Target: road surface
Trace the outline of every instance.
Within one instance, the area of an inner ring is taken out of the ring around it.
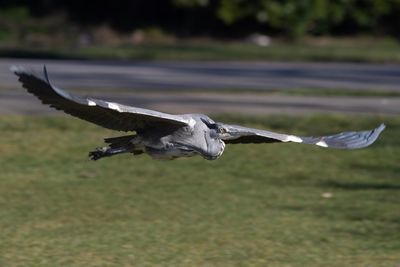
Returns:
[[[253,93],[222,93],[223,89],[253,89],[258,90],[310,88],[317,90],[323,88],[336,88],[352,90],[380,90],[400,92],[400,65],[325,63],[280,63],[258,62],[136,62],[33,60],[0,59],[0,114],[44,114],[51,113],[50,109],[41,105],[19,87],[15,77],[9,70],[10,65],[20,65],[40,71],[43,64],[47,65],[51,79],[56,85],[68,89],[84,89],[92,95],[133,105],[176,113],[196,112],[213,113],[230,113],[263,114],[278,113],[299,114],[321,112],[330,112],[393,115],[400,115],[400,98],[396,97],[308,97]],[[157,89],[158,92],[136,92],[130,89]],[[214,89],[212,93],[199,92],[192,89]],[[180,88],[181,92],[173,91]]]
[[[312,97],[254,94],[243,93],[239,94],[231,93],[179,93],[175,92],[169,93],[161,93],[157,92],[147,93],[140,92],[132,93],[120,93],[116,94],[103,92],[94,94],[96,97],[130,105],[172,113],[189,113],[226,114],[230,113],[251,115],[284,114],[294,114],[298,115],[314,113],[341,113],[358,114],[381,115],[400,115],[400,98],[388,98],[382,97],[378,98],[364,97]],[[61,114],[60,112],[41,104],[36,98],[21,90],[17,91],[4,91],[0,90],[0,114],[6,115],[17,114],[28,115]]]
[[[0,81],[2,87],[15,87],[15,79],[9,74],[9,68],[12,64],[35,68],[39,71],[45,63],[53,80],[62,86],[67,86],[71,88],[84,88],[107,89],[114,88],[165,89],[255,89],[264,90],[284,88],[312,88],[319,89],[323,88],[363,90],[374,90],[383,89],[400,91],[400,65],[325,63],[281,63],[259,62],[141,62],[81,61],[0,59]]]

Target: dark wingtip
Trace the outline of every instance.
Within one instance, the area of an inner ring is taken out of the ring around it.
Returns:
[[[43,69],[44,76],[46,80],[50,85],[50,82],[48,76],[46,65],[45,66],[44,64]]]
[[[10,67],[10,71],[17,75],[20,75],[24,70],[24,68],[20,66],[14,65],[13,65]]]
[[[381,133],[386,127],[387,126],[383,123],[381,123],[378,127],[370,131],[370,133],[368,137],[367,136],[368,141],[364,147],[368,146],[372,144],[377,140]]]
[[[386,125],[383,123],[381,123],[377,128],[373,130],[373,135],[375,135],[374,141],[375,140],[379,137],[379,136],[384,129],[385,131]]]

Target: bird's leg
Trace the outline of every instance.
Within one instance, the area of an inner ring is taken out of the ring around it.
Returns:
[[[97,160],[101,158],[106,157],[112,156],[118,154],[130,152],[130,149],[127,147],[109,148],[111,147],[98,147],[100,148],[96,148],[96,150],[89,152],[89,159],[92,160]]]

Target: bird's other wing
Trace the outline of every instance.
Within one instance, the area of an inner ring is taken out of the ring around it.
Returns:
[[[41,100],[43,104],[49,105],[57,110],[61,110],[68,114],[109,129],[121,131],[139,131],[148,128],[155,128],[159,127],[168,128],[177,128],[191,124],[188,120],[178,115],[173,115],[145,109],[128,106],[98,99],[81,97],[64,91],[52,85],[48,78],[46,67],[44,65],[44,77],[41,77],[21,67],[12,66],[10,70],[17,75],[24,88],[30,93],[34,95]]]
[[[355,149],[367,147],[373,143],[378,137],[381,132],[385,129],[385,125],[381,124],[380,126],[372,130],[352,132],[344,132],[332,135],[324,136],[313,136],[307,137],[283,134],[262,130],[255,129],[232,125],[224,125],[224,127],[227,131],[225,138],[221,138],[226,144],[249,143],[262,143],[285,142],[293,142],[298,143],[311,144],[323,147],[328,147],[340,149]]]

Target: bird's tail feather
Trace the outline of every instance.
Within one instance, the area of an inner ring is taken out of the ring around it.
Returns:
[[[135,138],[135,135],[126,135],[128,136],[124,136],[107,138],[104,139],[105,143],[109,144],[109,147],[114,148],[116,148],[129,145],[131,144],[131,140]]]
[[[127,135],[129,136],[113,137],[104,139],[105,143],[109,144],[108,147],[101,147],[97,148],[93,151],[89,152],[89,159],[93,160],[97,160],[102,158],[124,153],[132,153],[135,155],[142,154],[143,150],[138,148],[132,141],[135,137],[135,135]]]
[[[128,136],[113,137],[104,139],[105,143],[107,143],[110,149],[119,149],[123,148],[127,150],[128,150],[135,155],[141,154],[144,153],[143,149],[139,146],[135,144],[132,141],[138,136],[134,135],[126,135]]]

